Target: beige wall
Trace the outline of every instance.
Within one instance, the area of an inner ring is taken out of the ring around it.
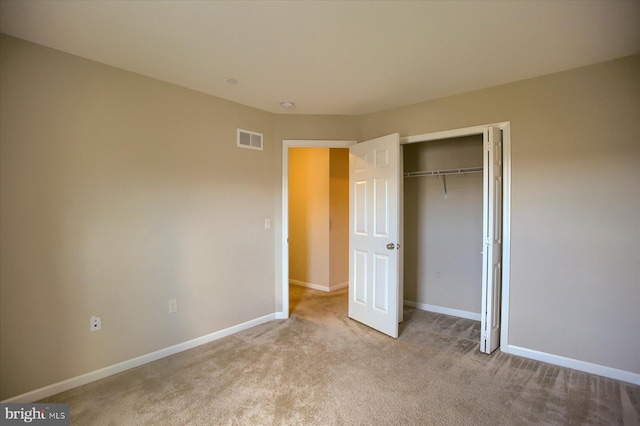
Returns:
[[[482,173],[445,176],[447,196],[438,176],[404,178],[404,292],[404,300],[479,314],[481,310],[483,189],[482,182]],[[482,135],[403,145],[404,172],[449,169],[467,167],[483,167]]]
[[[329,287],[330,242],[329,227],[330,210],[329,149],[325,148],[293,148],[289,152],[289,279],[325,287]]]
[[[512,123],[512,207],[510,344],[640,374],[640,220],[640,64],[640,55],[362,117],[273,115],[11,38],[1,36],[0,71],[0,400],[265,315],[282,310],[282,139],[338,139],[361,140],[395,132],[404,136],[508,120]],[[236,127],[265,133],[265,152],[236,149]],[[102,315],[103,331],[90,334],[88,324],[90,315]],[[179,313],[168,316],[168,299],[178,298]],[[264,230],[265,217],[272,217],[273,229]]]
[[[274,217],[273,201],[276,196],[274,158],[274,116],[260,111],[8,37],[2,36],[0,48],[0,205],[0,400],[163,348],[274,312],[274,230],[264,230],[264,217]],[[265,133],[265,152],[242,149],[236,147],[236,127]],[[88,328],[91,315],[102,316],[102,331],[91,333]],[[179,313],[168,315],[168,299],[178,299]]]
[[[330,287],[334,287],[348,282],[349,268],[349,153],[348,149],[330,149],[330,165],[329,163],[330,186]]]
[[[289,278],[298,282],[322,287],[326,290],[348,281],[348,149],[312,148],[291,148],[289,155]]]
[[[363,139],[396,132],[404,136],[511,120],[512,155],[511,268],[509,342],[513,345],[632,372],[640,373],[640,132],[640,55],[370,115],[363,117]]]

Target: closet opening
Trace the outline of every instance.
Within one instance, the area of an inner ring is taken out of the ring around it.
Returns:
[[[501,326],[502,318],[508,318],[509,229],[509,201],[510,169],[504,165],[510,154],[509,123],[403,138],[403,195],[404,255],[403,280],[405,305],[420,309],[480,321],[480,352],[490,353],[499,346],[502,333],[503,351],[507,346],[507,329]],[[503,276],[506,284],[503,294]]]
[[[404,177],[404,297],[407,306],[429,311],[480,321],[482,298],[483,188],[483,134],[408,144],[403,146]]]

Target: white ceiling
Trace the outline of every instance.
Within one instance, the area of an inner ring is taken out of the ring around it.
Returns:
[[[271,112],[306,114],[364,114],[591,64],[640,52],[640,1],[349,1],[61,1],[1,0],[0,5],[0,32],[100,62]],[[285,112],[279,105],[281,100],[292,100],[297,104],[294,109]],[[226,82],[231,77],[240,81],[236,86]]]

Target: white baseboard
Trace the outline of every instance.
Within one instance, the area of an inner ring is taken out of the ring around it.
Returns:
[[[585,372],[618,380],[638,385],[640,385],[640,374],[601,365],[547,353],[529,349],[512,345],[508,345],[508,353],[511,354],[544,362]]]
[[[311,283],[290,279],[289,282],[290,284],[303,287],[321,291],[326,292],[330,292],[330,287],[312,283]]]
[[[311,283],[290,279],[289,282],[290,284],[308,288],[325,292],[331,292],[339,290],[348,287],[349,283],[348,281],[331,286],[327,286],[318,284]]]
[[[601,365],[547,353],[516,346],[512,345],[507,345],[507,353],[572,369],[602,376],[638,385],[640,385],[640,374]],[[405,300],[404,305],[412,308],[449,315],[480,321],[481,319],[480,314],[448,308],[432,305],[414,302]]]
[[[50,385],[1,401],[3,403],[31,403],[39,400],[95,381],[139,366],[165,357],[173,355],[245,330],[268,322],[278,318],[279,313],[274,313],[258,318],[203,336],[172,346],[97,370]]]
[[[449,315],[477,321],[481,321],[481,317],[480,313],[471,312],[433,305],[404,300],[404,304],[405,306],[421,310]]]
[[[348,288],[349,286],[349,282],[347,281],[342,283],[341,283],[330,286],[330,292],[336,291],[344,288]]]
[[[289,315],[284,312],[276,312],[275,315],[275,319],[277,320],[284,319],[288,319],[289,317]]]

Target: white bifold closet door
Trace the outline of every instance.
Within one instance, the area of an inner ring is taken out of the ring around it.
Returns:
[[[502,177],[502,134],[500,129],[496,127],[490,127],[484,132],[483,145],[483,158],[484,162],[483,181],[483,248],[482,297],[481,320],[481,337],[480,348],[481,352],[489,354],[498,347],[500,334],[500,310],[502,271],[502,190],[503,186]]]
[[[399,262],[400,220],[400,196],[401,172],[399,164],[399,134],[394,134],[350,146],[349,175],[350,191],[349,292],[349,317],[386,334],[394,338],[398,337],[399,307],[399,290],[400,266]]]

